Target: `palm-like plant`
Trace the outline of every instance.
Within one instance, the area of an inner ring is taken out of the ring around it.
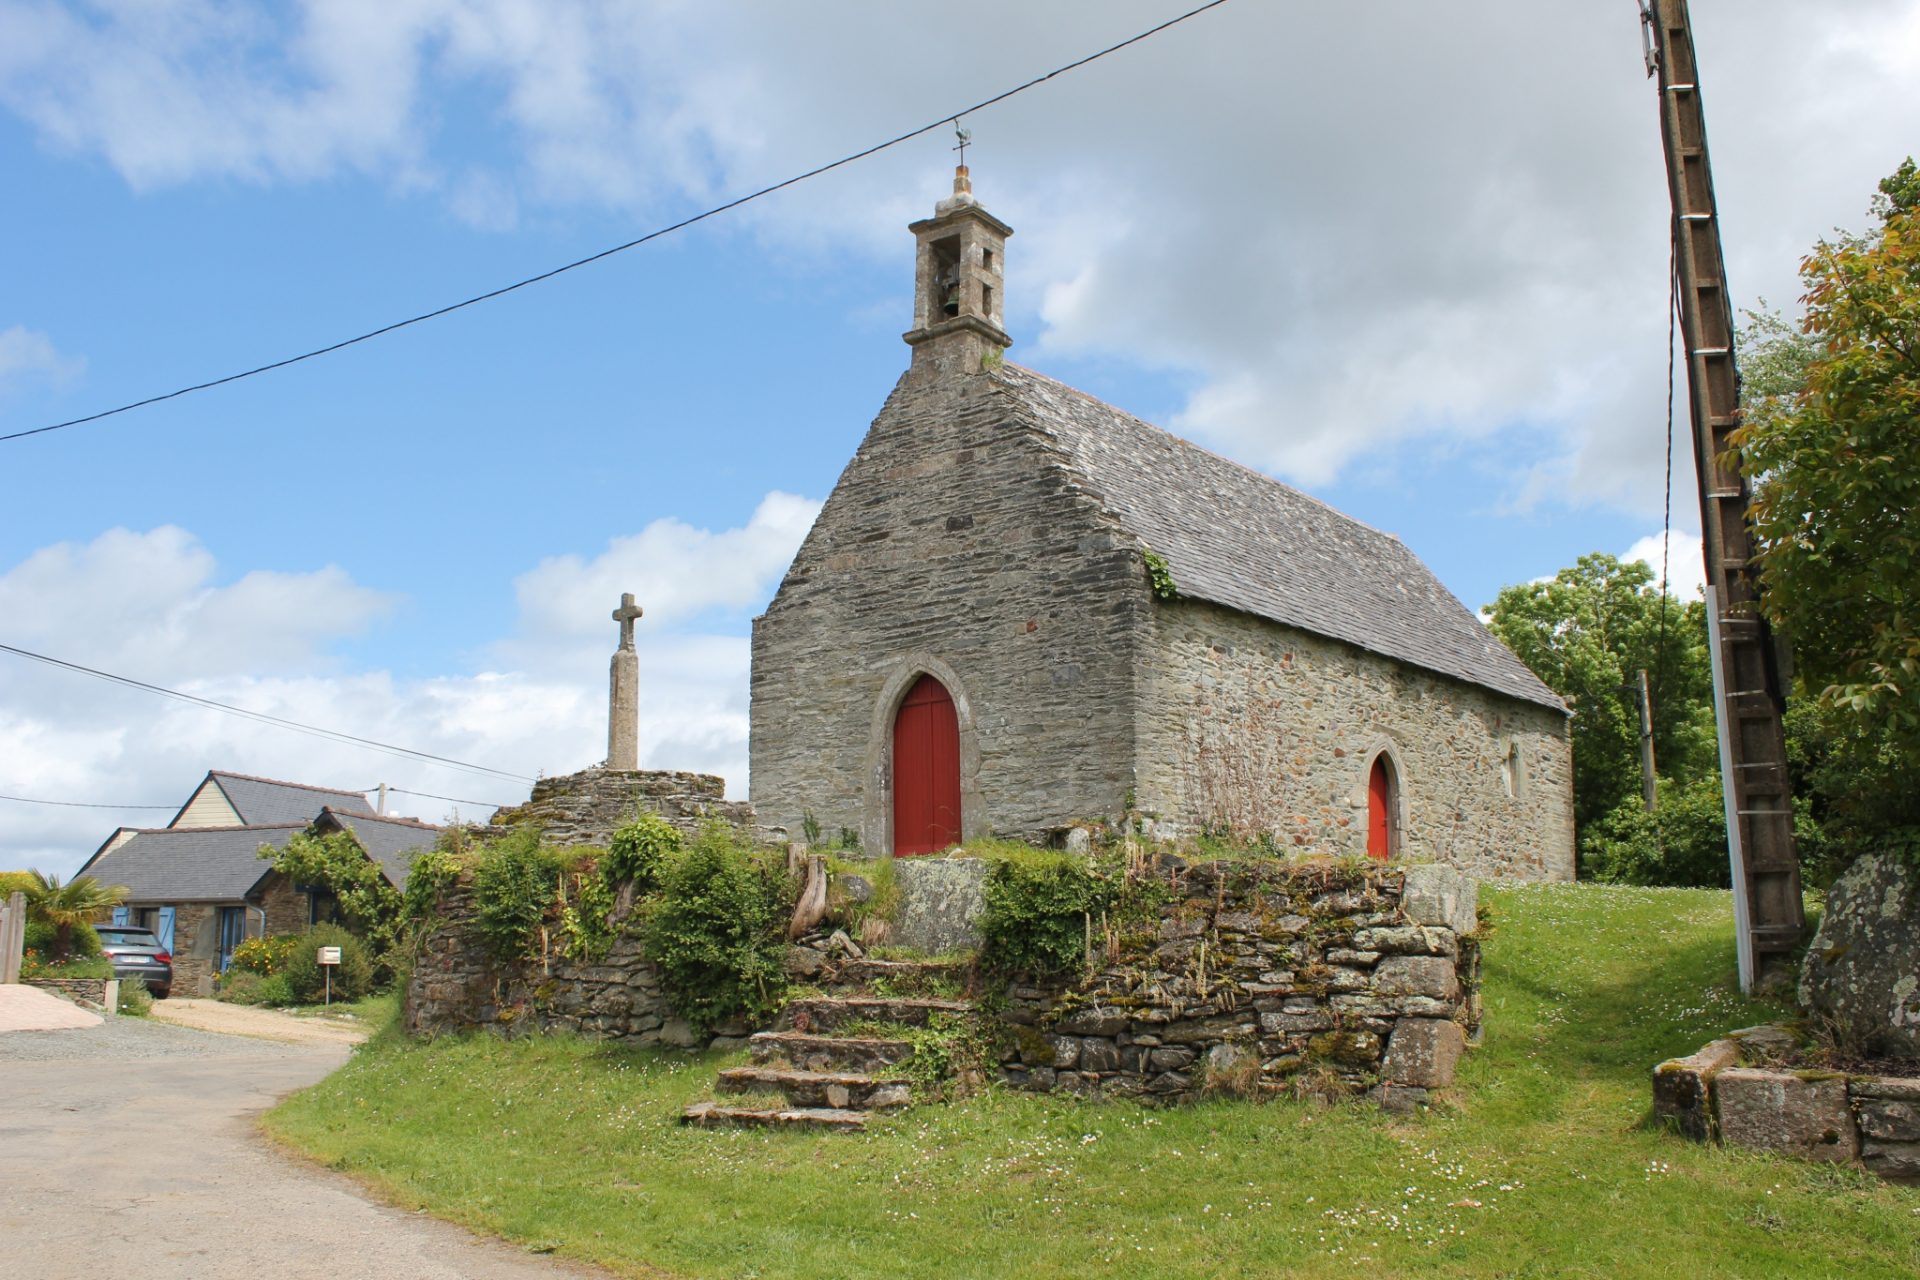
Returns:
[[[54,931],[52,963],[61,963],[70,955],[74,927],[89,925],[98,914],[122,903],[128,895],[127,887],[103,885],[92,877],[83,875],[62,884],[59,878],[36,870],[29,872],[33,882],[25,889],[29,918],[50,926]]]

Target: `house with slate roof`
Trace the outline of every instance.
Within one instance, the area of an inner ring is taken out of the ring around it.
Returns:
[[[151,927],[173,955],[176,994],[210,995],[214,977],[226,968],[235,946],[246,938],[302,932],[335,916],[331,895],[319,887],[294,884],[259,855],[263,845],[281,849],[296,832],[348,832],[397,889],[404,889],[411,856],[435,843],[440,827],[376,813],[361,794],[211,770],[164,829],[119,828],[78,872],[129,890],[125,905],[115,910],[114,921]]]
[[[869,849],[915,855],[988,834],[1059,841],[1078,825],[1142,814],[1166,835],[1226,830],[1307,851],[1442,860],[1486,875],[1565,879],[1574,874],[1569,711],[1396,537],[1003,357],[1004,251],[1011,229],[978,205],[963,167],[932,218],[918,223],[913,359],[844,471],[752,636],[750,789],[760,821],[797,829],[809,813],[826,829],[852,828]]]

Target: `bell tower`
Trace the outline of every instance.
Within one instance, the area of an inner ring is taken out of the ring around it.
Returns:
[[[983,209],[973,195],[967,166],[956,168],[952,195],[937,203],[934,217],[910,224],[917,243],[914,328],[902,336],[914,348],[913,369],[936,366],[946,371],[979,370],[981,358],[1003,350],[1013,342],[1002,326],[1004,299],[1004,249],[1013,229]]]

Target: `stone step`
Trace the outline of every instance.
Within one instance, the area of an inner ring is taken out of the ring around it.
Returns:
[[[827,1034],[857,1022],[877,1022],[924,1026],[936,1014],[966,1015],[975,1011],[974,1003],[966,1000],[848,996],[844,997],[806,997],[790,1001],[780,1017],[777,1029]]]
[[[810,1128],[831,1131],[860,1131],[866,1126],[870,1112],[825,1108],[768,1108],[728,1107],[712,1101],[703,1101],[689,1106],[682,1114],[682,1123],[704,1127],[764,1127],[802,1129]]]
[[[756,1066],[725,1068],[718,1073],[717,1088],[723,1092],[734,1093],[779,1090],[793,1107],[804,1109],[860,1110],[871,1111],[906,1106],[912,1101],[909,1082],[902,1078],[878,1078],[863,1073],[823,1072]]]
[[[803,1070],[830,1071],[877,1072],[898,1065],[913,1055],[913,1045],[905,1040],[823,1036],[796,1032],[759,1032],[749,1039],[749,1052],[755,1065],[770,1066],[784,1065]]]
[[[821,981],[835,994],[871,993],[875,988],[887,989],[895,996],[927,996],[943,988],[966,987],[971,975],[972,965],[965,961],[920,961],[869,959],[843,960],[829,965]]]

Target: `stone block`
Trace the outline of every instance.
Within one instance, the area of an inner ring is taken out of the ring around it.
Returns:
[[[1264,1013],[1259,1016],[1260,1027],[1263,1033],[1269,1035],[1288,1035],[1322,1031],[1332,1026],[1332,1020],[1329,1014],[1315,1007],[1311,1012],[1270,1014]]]
[[[1052,1051],[1050,1066],[1061,1070],[1074,1068],[1080,1061],[1082,1043],[1078,1038],[1064,1035],[1056,1035],[1047,1038]]]
[[[1453,961],[1437,956],[1393,956],[1382,960],[1372,973],[1372,989],[1376,994],[1384,996],[1419,996],[1441,1001],[1453,1001],[1459,996],[1459,982]]]
[[[1712,1135],[1713,1121],[1711,1083],[1715,1075],[1739,1061],[1738,1045],[1730,1039],[1715,1040],[1691,1056],[1662,1062],[1653,1069],[1652,1084],[1654,1111],[1657,1118],[1672,1122],[1683,1135],[1702,1142]]]
[[[1896,1181],[1920,1181],[1920,1142],[1891,1142],[1868,1140],[1862,1143],[1861,1161],[1868,1170],[1885,1179]]]
[[[1861,1134],[1865,1138],[1888,1142],[1913,1143],[1920,1142],[1920,1104],[1890,1099],[1855,1097],[1853,1107]]]
[[[1112,1037],[1124,1031],[1128,1024],[1128,1016],[1111,1010],[1103,1010],[1095,1005],[1075,1011],[1059,1021],[1056,1028],[1061,1034]]]
[[[1104,1074],[1120,1071],[1123,1065],[1122,1050],[1110,1041],[1099,1038],[1088,1038],[1080,1042],[1079,1069],[1084,1072]]]
[[[1153,1048],[1148,1054],[1146,1062],[1147,1068],[1156,1073],[1182,1071],[1191,1066],[1196,1056],[1193,1050],[1180,1047]]]
[[[1844,1076],[1754,1068],[1730,1067],[1720,1071],[1711,1084],[1719,1132],[1727,1145],[1784,1153],[1816,1161],[1847,1162],[1859,1156],[1859,1135],[1849,1106]]]
[[[680,1018],[672,1018],[663,1023],[658,1032],[659,1039],[665,1044],[676,1047],[691,1048],[706,1044],[707,1037],[685,1020]]]
[[[1330,948],[1325,955],[1328,964],[1358,967],[1366,967],[1376,964],[1381,958],[1378,952],[1357,950],[1346,948]]]
[[[984,907],[984,884],[989,864],[977,858],[915,857],[896,859],[893,867],[900,892],[900,903],[889,941],[897,946],[936,955],[979,947],[978,921]]]
[[[1451,866],[1429,864],[1410,866],[1406,871],[1401,908],[1407,919],[1415,925],[1441,927],[1461,936],[1472,935],[1478,929],[1477,908],[1478,881],[1473,877]]]
[[[1402,1018],[1390,1036],[1381,1074],[1388,1083],[1423,1088],[1443,1088],[1451,1084],[1458,1061],[1466,1047],[1465,1035],[1460,1026],[1448,1019]]]

